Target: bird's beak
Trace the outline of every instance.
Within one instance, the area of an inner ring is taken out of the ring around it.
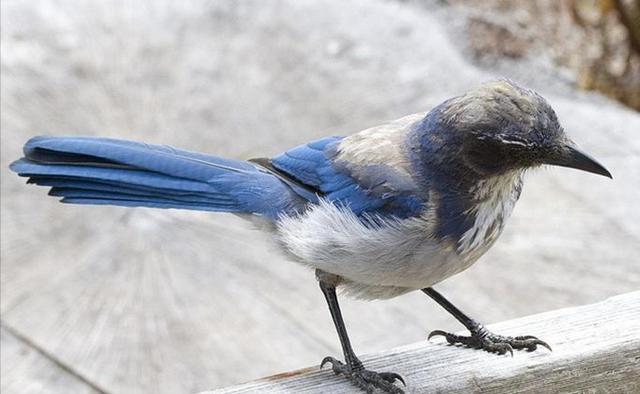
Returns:
[[[601,164],[594,159],[571,144],[566,144],[561,150],[556,152],[544,162],[547,164],[561,166],[572,168],[604,176],[613,179],[611,173]]]

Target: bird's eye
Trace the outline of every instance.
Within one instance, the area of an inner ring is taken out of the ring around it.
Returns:
[[[478,137],[466,138],[463,144],[463,158],[466,164],[481,175],[488,175],[502,171],[506,164],[506,157],[503,143],[491,138]]]
[[[526,148],[532,147],[532,143],[523,138],[515,135],[505,135],[499,134],[493,137],[498,142],[506,145],[515,146],[520,146]]]

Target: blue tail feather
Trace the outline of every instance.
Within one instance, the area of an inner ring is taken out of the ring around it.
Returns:
[[[255,164],[244,161],[222,158],[161,145],[155,145],[137,142],[104,138],[82,137],[34,137],[26,143],[24,149],[25,157],[11,164],[10,168],[22,176],[30,177],[29,183],[51,187],[51,195],[62,197],[62,202],[84,204],[108,204],[112,205],[191,209],[210,211],[241,212],[254,213],[273,217],[302,209],[306,202],[287,183]]]
[[[57,178],[34,176],[29,179],[28,183],[35,184],[39,186],[55,187],[64,188],[64,187],[91,190],[101,190],[115,192],[125,192],[133,194],[139,193],[141,195],[151,195],[158,192],[157,190],[149,187],[113,182],[101,181],[94,181],[61,177]],[[173,189],[162,189],[169,196],[184,196],[209,197],[206,193],[187,191],[182,191]]]
[[[196,192],[206,192],[212,190],[211,186],[206,183],[180,178],[173,177],[158,173],[130,168],[104,167],[87,164],[75,164],[71,165],[61,164],[51,164],[34,162],[27,158],[23,158],[11,164],[10,168],[21,175],[33,177],[34,180],[39,178],[50,179],[70,179],[112,182],[121,185],[134,185],[140,187],[148,187],[154,189],[191,191]]]
[[[41,137],[31,138],[25,145],[24,149],[25,157],[34,159],[39,162],[55,164],[56,162],[73,163],[75,158],[82,160],[94,158],[99,159],[98,163],[124,166],[156,172],[175,177],[202,181],[206,181],[226,171],[239,172],[255,172],[255,166],[248,162],[222,158],[175,148],[170,146],[107,138],[87,137]]]
[[[111,200],[82,198],[63,198],[60,202],[69,204],[92,205],[113,205],[127,207],[144,207],[151,208],[174,209],[180,209],[217,212],[231,212],[227,210],[218,209],[209,205],[193,204],[162,202],[152,201],[154,202],[146,201],[145,202],[134,200]]]

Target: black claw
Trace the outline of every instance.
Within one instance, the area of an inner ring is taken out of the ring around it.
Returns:
[[[389,383],[393,383],[397,380],[401,382],[402,383],[404,387],[406,387],[406,383],[402,377],[402,376],[396,373],[388,372],[382,372],[384,373],[379,373],[380,377],[389,382]]]
[[[327,362],[332,364],[332,371],[333,371],[335,375],[339,375],[341,373],[346,373],[346,369],[347,369],[346,365],[340,361],[335,359],[335,358],[328,356],[322,360],[320,367],[321,370]]]
[[[513,349],[513,348],[510,344],[506,343],[504,347],[503,353],[501,354],[506,354],[507,350],[512,358],[514,354]]]
[[[321,369],[326,365],[324,364],[330,363],[335,364],[336,360],[332,357],[328,356],[324,358],[321,363],[320,368]]]
[[[535,343],[537,345],[538,345],[542,346],[546,348],[551,352],[553,351],[551,347],[544,341],[540,340],[536,338]],[[535,351],[535,348],[534,349]]]
[[[441,330],[433,330],[428,336],[427,340],[430,340],[432,337],[437,336],[442,336],[446,337],[451,334]]]

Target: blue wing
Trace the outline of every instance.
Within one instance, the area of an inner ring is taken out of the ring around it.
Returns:
[[[414,191],[413,186],[408,187],[407,182],[396,174],[393,168],[381,164],[352,166],[347,163],[340,162],[336,157],[337,146],[344,137],[332,136],[307,143],[291,149],[271,159],[272,166],[303,184],[316,190],[319,195],[330,201],[346,206],[358,215],[367,214],[389,214],[401,218],[411,217],[417,215],[423,207],[423,201]]]

